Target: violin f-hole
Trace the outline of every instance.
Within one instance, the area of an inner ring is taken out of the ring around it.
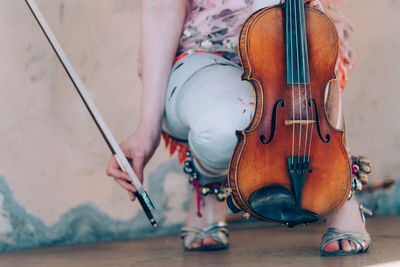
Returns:
[[[284,108],[285,104],[284,100],[280,99],[274,105],[271,119],[270,136],[267,142],[265,142],[266,137],[264,136],[266,135],[260,135],[260,141],[264,144],[268,144],[271,142],[275,135],[276,129],[276,121],[277,109],[279,105]]]
[[[330,135],[328,134],[325,136],[326,140],[322,137],[320,126],[319,119],[319,115],[317,105],[314,99],[310,99],[309,101],[309,105],[313,104],[314,106],[315,113],[316,115],[316,120],[315,118],[318,134],[322,142],[327,143],[329,143],[330,139]]]

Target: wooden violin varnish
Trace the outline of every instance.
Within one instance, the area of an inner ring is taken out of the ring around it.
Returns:
[[[243,71],[243,79],[248,81],[253,85],[256,99],[256,108],[252,121],[246,129],[237,132],[238,140],[230,162],[229,181],[232,192],[229,203],[259,219],[282,223],[291,226],[314,222],[334,213],[343,205],[349,196],[351,185],[351,175],[350,160],[344,142],[344,132],[332,126],[328,119],[325,104],[325,93],[328,83],[335,78],[335,67],[338,56],[338,35],[335,27],[329,18],[319,9],[304,4],[303,0],[286,0],[286,3],[262,9],[250,16],[244,24],[240,33],[239,50]]]

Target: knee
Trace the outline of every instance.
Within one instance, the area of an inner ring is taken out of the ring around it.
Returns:
[[[236,142],[235,129],[231,127],[216,125],[212,125],[212,123],[208,123],[205,125],[199,124],[191,128],[189,134],[189,146],[200,162],[207,167],[214,169],[222,170],[228,168],[230,159]]]

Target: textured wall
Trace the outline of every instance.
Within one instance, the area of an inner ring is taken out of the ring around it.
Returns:
[[[104,173],[110,154],[107,147],[29,10],[24,1],[5,0],[0,2],[0,87],[0,115],[0,167],[1,181],[0,186],[4,219],[0,219],[0,232],[8,243],[2,249],[49,244],[94,241],[92,240],[140,236],[152,232],[138,204],[129,202],[126,192]],[[139,1],[38,1],[38,5],[108,124],[117,139],[121,140],[133,131],[138,120],[140,82],[137,76],[138,31]],[[184,205],[188,195],[188,185],[175,159],[169,160],[165,151],[160,149],[145,171],[146,179],[145,184],[157,208],[156,215],[163,229],[156,233],[162,233],[172,229],[184,220]]]
[[[0,77],[0,250],[37,246],[143,236],[176,231],[185,218],[189,188],[176,159],[169,159],[163,148],[158,150],[145,171],[145,184],[157,208],[156,215],[161,224],[161,230],[152,232],[137,203],[130,203],[126,193],[103,173],[110,154],[75,91],[29,11],[24,1],[2,0],[0,4]],[[140,85],[136,72],[138,43],[139,1],[117,0],[102,1],[94,0],[37,0],[40,8],[105,119],[117,139],[121,140],[133,131],[138,120]],[[353,43],[359,61],[351,76],[345,95],[345,105],[348,133],[353,152],[366,154],[372,158],[375,171],[371,178],[373,183],[379,181],[385,176],[399,177],[400,159],[397,154],[400,149],[400,132],[399,107],[396,102],[400,95],[396,81],[399,72],[400,44],[398,33],[400,2],[391,0],[381,0],[378,5],[373,0],[352,0],[345,5],[345,12],[354,22],[357,30]],[[392,203],[382,213],[399,213],[399,183],[388,195],[377,191],[373,197],[366,195],[366,201],[375,207],[383,207],[382,203]]]
[[[399,177],[400,171],[400,158],[398,152],[400,148],[400,106],[397,102],[400,98],[400,86],[398,82],[400,70],[400,27],[400,19],[398,15],[400,11],[400,1],[394,0],[354,0],[345,2],[344,11],[352,20],[356,30],[352,45],[355,49],[358,62],[350,76],[350,80],[344,94],[344,103],[348,134],[352,152],[356,154],[361,153],[367,155],[372,161],[374,171],[371,175],[372,182],[380,181],[386,176],[393,178]]]

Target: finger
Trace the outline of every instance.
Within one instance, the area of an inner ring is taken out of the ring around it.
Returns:
[[[342,249],[347,252],[353,251],[352,250],[352,248],[348,240],[344,239],[341,241],[341,243]]]
[[[124,172],[119,168],[119,164],[118,163],[114,157],[112,157],[109,162],[106,170],[106,174],[109,176],[116,178],[118,178],[131,181],[130,180],[129,175]]]
[[[135,192],[137,191],[136,187],[122,179],[115,178],[115,180],[118,184],[129,192]]]
[[[134,194],[135,193],[133,193],[129,191],[128,190],[129,197],[131,201],[134,201],[136,197]]]
[[[143,175],[144,161],[144,157],[142,156],[136,156],[132,157],[132,165],[131,163],[132,168],[135,173],[137,177],[140,181],[141,183],[143,180]]]
[[[124,180],[128,182],[131,182],[131,179],[127,173],[117,170],[113,170],[115,171],[112,171],[110,176],[114,178],[120,179]]]

